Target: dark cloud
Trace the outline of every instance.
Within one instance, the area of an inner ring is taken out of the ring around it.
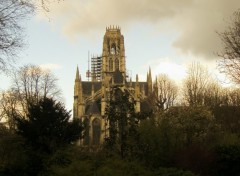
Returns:
[[[87,0],[68,0],[50,7],[52,12],[52,15],[58,23],[64,34],[73,38],[77,36],[82,35],[100,30],[111,24],[115,24],[119,25],[123,28],[127,28],[137,23],[146,23],[154,27],[161,28],[162,21],[168,21],[168,27],[164,26],[163,28],[180,34],[178,36],[172,45],[183,53],[188,53],[207,58],[214,58],[214,53],[220,48],[220,43],[216,31],[221,31],[224,29],[225,25],[224,19],[229,18],[234,11],[240,6],[240,0],[156,0]]]

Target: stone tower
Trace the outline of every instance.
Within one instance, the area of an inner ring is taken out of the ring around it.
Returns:
[[[115,71],[120,71],[125,79],[126,75],[125,56],[124,39],[123,35],[122,35],[119,27],[111,27],[111,25],[108,29],[107,27],[106,30],[103,41],[102,63],[102,78],[103,80],[110,76],[111,78]]]

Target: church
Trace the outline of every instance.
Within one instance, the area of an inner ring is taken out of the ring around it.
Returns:
[[[73,118],[79,118],[85,125],[85,129],[84,138],[80,141],[80,145],[93,146],[97,146],[103,143],[105,138],[109,136],[108,129],[108,122],[103,118],[105,114],[105,110],[108,104],[110,95],[110,91],[113,86],[117,86],[127,90],[135,101],[135,111],[138,112],[144,111],[147,106],[147,97],[151,95],[153,86],[152,83],[151,69],[149,69],[146,82],[140,82],[136,74],[136,80],[137,81],[133,82],[131,77],[128,75],[126,67],[126,60],[124,42],[124,37],[121,33],[121,29],[117,26],[111,26],[106,28],[106,31],[103,40],[103,47],[101,56],[93,57],[91,59],[91,71],[88,70],[87,75],[90,79],[87,81],[82,81],[81,78],[78,67],[77,66],[74,89]]]

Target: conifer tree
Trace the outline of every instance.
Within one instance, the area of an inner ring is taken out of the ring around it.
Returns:
[[[135,150],[136,144],[138,140],[138,125],[139,121],[142,117],[140,113],[136,113],[135,110],[135,102],[128,91],[124,89],[121,89],[121,87],[116,86],[114,87],[113,87],[110,93],[110,100],[109,104],[106,109],[106,118],[109,124],[109,136],[106,140],[106,144],[107,148],[118,153],[123,158],[127,157],[128,155],[132,155]]]
[[[28,109],[28,113],[24,118],[19,115],[15,114],[15,118],[17,123],[17,132],[24,137],[29,145],[35,149],[39,150],[46,153],[52,153],[58,149],[79,139],[80,139],[82,130],[83,130],[81,124],[79,120],[75,119],[72,121],[70,121],[70,112],[68,112],[60,102],[57,102],[52,99],[48,98],[43,98],[37,103],[31,103]]]

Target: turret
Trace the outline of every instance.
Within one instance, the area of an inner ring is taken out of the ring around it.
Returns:
[[[73,113],[73,117],[76,118],[80,118],[84,113],[84,108],[83,93],[81,77],[79,73],[79,70],[77,66],[76,77],[75,77],[74,94],[74,98]]]
[[[74,91],[74,99],[78,97],[78,92],[79,88],[80,78],[78,66],[77,65],[76,77],[75,78]]]
[[[148,95],[151,95],[152,91],[152,80],[151,69],[149,66],[149,72],[147,77],[148,81],[147,79],[148,89]]]

